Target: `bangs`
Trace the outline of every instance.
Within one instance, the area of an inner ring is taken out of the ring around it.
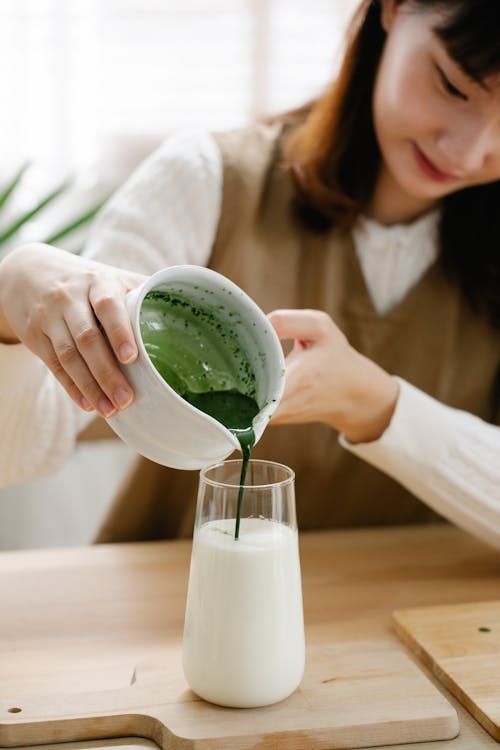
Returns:
[[[434,29],[439,38],[445,45],[449,54],[463,69],[470,77],[480,82],[493,75],[500,73],[500,0],[453,0],[446,2],[436,3],[447,12],[445,22]],[[424,0],[421,4],[428,5]]]

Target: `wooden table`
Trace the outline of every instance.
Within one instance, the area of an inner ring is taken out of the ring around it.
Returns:
[[[392,629],[391,614],[394,609],[436,604],[481,601],[500,598],[500,554],[451,526],[437,525],[336,531],[301,534],[301,550],[306,636],[317,641],[379,639],[402,649]],[[68,587],[67,607],[54,608],[53,637],[64,643],[60,663],[54,665],[55,683],[49,687],[57,693],[61,688],[56,679],[71,679],[64,671],[64,661],[71,650],[70,642],[77,630],[81,636],[100,625],[92,621],[96,593],[89,581],[98,581],[102,571],[113,576],[117,595],[111,612],[100,606],[107,618],[121,618],[131,596],[143,602],[143,621],[127,621],[120,630],[120,640],[110,639],[106,645],[107,661],[114,669],[100,671],[101,687],[113,687],[112,681],[122,676],[126,680],[131,659],[139,662],[156,653],[167,632],[172,638],[181,639],[188,569],[191,548],[190,541],[166,542],[98,546],[89,548],[0,553],[0,591],[2,616],[0,620],[0,673],[12,674],[13,660],[27,659],[22,685],[35,692],[40,689],[40,676],[48,664],[34,663],[30,656],[45,633],[39,631],[35,612],[30,611],[30,600],[42,601],[51,608],[51,591],[46,591],[41,599],[37,584],[37,571],[49,568],[58,568],[60,585]],[[432,743],[433,750],[470,750],[499,746],[445,690],[440,688],[459,713],[461,732],[455,740]],[[157,747],[148,740],[126,739],[51,745],[54,750],[68,749],[113,748],[117,750]],[[88,603],[88,624],[73,621],[71,603],[76,593]],[[9,628],[9,607],[24,607],[26,626],[14,633]],[[91,685],[92,663],[75,675],[80,690]],[[5,597],[1,587],[4,572],[11,579],[14,572],[19,585]],[[83,565],[87,573],[83,580],[74,573]],[[148,623],[148,643],[143,638],[145,619]],[[399,747],[422,750],[422,743]],[[122,663],[125,648],[127,653],[127,664]]]

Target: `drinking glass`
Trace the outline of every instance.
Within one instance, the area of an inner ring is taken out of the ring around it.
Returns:
[[[302,679],[305,652],[301,581],[294,490],[294,471],[273,461],[250,460],[244,488],[239,536],[235,539],[236,513],[242,460],[228,460],[202,470],[200,476],[183,641],[183,667],[188,684],[200,697],[222,706],[249,707],[268,705],[284,699],[296,689]]]

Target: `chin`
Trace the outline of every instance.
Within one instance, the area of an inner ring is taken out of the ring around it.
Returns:
[[[417,180],[413,181],[406,181],[406,184],[399,183],[401,187],[401,192],[406,194],[408,197],[418,201],[427,202],[435,201],[440,199],[452,192],[455,192],[451,188],[446,189],[441,186],[431,187],[424,185]]]
[[[387,163],[393,181],[399,192],[411,199],[421,202],[430,202],[438,200],[442,198],[450,193],[460,189],[460,186],[446,186],[442,184],[434,183],[417,172],[413,163],[409,163],[409,159],[399,158],[396,164]]]

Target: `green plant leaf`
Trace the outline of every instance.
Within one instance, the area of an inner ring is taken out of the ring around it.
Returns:
[[[72,183],[72,180],[66,180],[54,190],[47,195],[32,209],[20,217],[9,226],[0,236],[0,246],[4,244],[25,224],[62,194],[67,191]]]
[[[30,166],[30,162],[26,162],[26,163],[22,165],[11,181],[8,184],[0,195],[0,209],[2,209],[4,205],[8,200],[14,191],[21,180],[25,172],[28,168]]]
[[[78,217],[48,237],[43,241],[47,244],[53,244],[66,237],[79,228],[94,218],[94,217],[106,202],[108,198],[102,200],[79,217]]]

